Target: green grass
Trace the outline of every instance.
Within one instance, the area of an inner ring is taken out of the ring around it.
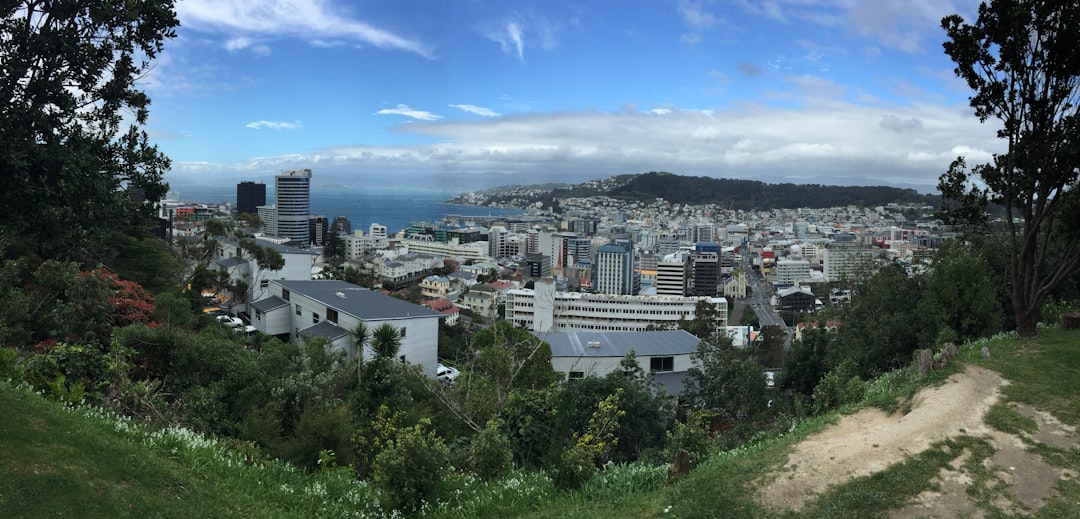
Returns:
[[[380,493],[341,468],[310,475],[290,466],[242,455],[251,448],[238,450],[180,429],[155,430],[94,408],[69,408],[28,391],[0,384],[0,497],[0,517],[387,517]],[[674,483],[667,483],[666,468],[639,464],[607,467],[577,492],[557,490],[549,474],[517,471],[499,480],[485,482],[461,473],[449,474],[443,482],[438,502],[427,505],[418,516],[439,518],[572,517],[603,519],[665,517],[692,518],[738,517],[747,518],[883,517],[925,490],[935,488],[935,477],[943,469],[954,469],[961,454],[968,453],[961,469],[971,477],[969,496],[987,518],[1005,515],[994,506],[1006,490],[1001,478],[983,463],[994,451],[986,439],[967,436],[949,438],[881,472],[832,486],[799,512],[770,510],[753,500],[753,487],[761,477],[781,468],[797,443],[835,421],[840,414],[858,409],[858,404],[826,416],[786,423],[783,429],[763,433],[739,448],[714,455]],[[996,370],[1012,382],[1003,391],[1003,401],[991,409],[986,421],[994,428],[1015,434],[1033,432],[1037,425],[1008,406],[1008,401],[1025,402],[1075,427],[1080,420],[1080,332],[1044,329],[1040,338],[1022,341],[1005,335],[963,347],[960,359]],[[940,383],[961,367],[956,364],[919,380],[908,368],[869,382],[864,403],[903,413],[919,388]],[[1080,483],[1063,479],[1057,493],[1033,517],[1062,518],[1080,515]],[[1080,449],[1059,449],[1028,440],[1029,448],[1057,467],[1080,467]],[[991,358],[980,358],[980,347],[989,346]]]

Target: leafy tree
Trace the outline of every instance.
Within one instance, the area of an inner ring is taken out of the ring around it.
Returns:
[[[718,320],[722,317],[718,305],[711,303],[707,300],[702,299],[697,302],[695,306],[694,319],[688,321],[684,320],[679,322],[679,327],[702,340],[716,343],[724,334],[724,330],[717,327]]]
[[[621,412],[619,418],[619,441],[610,454],[613,460],[619,462],[629,462],[639,459],[645,452],[662,448],[665,436],[665,428],[673,421],[671,397],[661,394],[647,374],[631,369],[612,372],[603,377],[593,376],[567,381],[557,395],[558,403],[555,434],[563,439],[585,429],[592,412],[608,396],[618,393]]]
[[[13,254],[36,253],[44,257],[76,260],[85,265],[97,265],[110,245],[104,241],[111,229],[136,229],[149,223],[153,204],[168,191],[161,174],[170,167],[168,159],[149,143],[146,132],[139,128],[147,122],[149,99],[135,84],[179,24],[171,0],[134,0],[122,3],[81,0],[50,2],[23,0],[4,3],[0,8],[0,124],[0,142],[4,143],[0,164],[7,181],[0,198],[6,214],[0,232],[21,237]]]
[[[992,284],[986,262],[973,250],[955,241],[949,241],[938,250],[933,260],[932,269],[925,277],[925,287],[918,308],[922,329],[922,345],[935,346],[937,336],[943,329],[952,329],[961,340],[969,340],[993,334],[1000,329],[1000,309],[996,306],[995,288]]]
[[[789,389],[808,396],[812,394],[815,388],[823,377],[837,364],[836,343],[837,334],[826,330],[822,327],[807,329],[803,331],[801,340],[793,342],[791,349],[787,351],[784,357],[782,376],[780,386],[785,389]]]
[[[1076,188],[1080,155],[1080,123],[1077,113],[1080,90],[1080,56],[1075,52],[1080,35],[1080,3],[1042,0],[994,0],[980,5],[978,19],[971,25],[958,15],[950,15],[941,21],[949,39],[944,43],[945,52],[957,65],[955,72],[974,90],[969,102],[982,122],[995,117],[1001,124],[997,135],[1006,142],[1006,152],[995,155],[991,162],[969,168],[960,156],[938,180],[945,201],[944,214],[952,220],[979,223],[1008,245],[1006,281],[1010,289],[1017,331],[1023,337],[1036,336],[1041,307],[1050,292],[1080,269],[1080,233],[1076,232],[1080,217],[1080,195]],[[1004,219],[999,225],[989,219],[985,210],[990,203],[1004,207]]]
[[[884,267],[857,289],[852,301],[852,305],[839,330],[839,340],[849,357],[855,362],[857,374],[865,379],[882,372],[901,367],[911,361],[912,353],[919,348],[918,333],[921,328],[917,306],[923,287],[918,279],[909,277],[903,266],[892,264]]]
[[[328,238],[323,251],[324,254],[327,258],[338,262],[343,261],[346,255],[346,245],[342,236],[335,232],[332,232]]]
[[[507,321],[499,321],[494,325],[473,335],[467,349],[471,352],[461,365],[462,372],[455,380],[453,386],[437,393],[448,409],[474,431],[479,432],[485,423],[507,407],[514,392],[547,389],[556,381],[556,375],[551,366],[551,347],[524,329],[517,328]]]
[[[703,341],[699,344],[697,353],[693,354],[694,364],[688,371],[683,397],[693,408],[715,410],[725,417],[734,419],[754,416],[765,411],[767,402],[764,369],[755,359],[743,359],[728,339],[716,346]]]

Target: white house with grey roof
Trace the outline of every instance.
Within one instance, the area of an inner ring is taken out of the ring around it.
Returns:
[[[252,324],[260,332],[281,337],[295,343],[306,337],[323,337],[329,340],[333,348],[345,351],[349,358],[355,358],[356,352],[349,333],[361,320],[372,330],[386,322],[397,328],[401,337],[400,355],[403,361],[422,366],[424,373],[431,377],[435,376],[437,362],[439,319],[444,316],[439,312],[339,280],[316,280],[298,281],[274,280],[269,283],[269,296],[252,304]],[[375,355],[369,346],[362,352],[363,358],[370,359]]]
[[[676,394],[682,391],[683,385],[682,381],[692,364],[692,354],[697,351],[700,339],[685,330],[666,330],[660,331],[602,332],[574,331],[566,332],[532,333],[549,344],[552,352],[552,368],[569,379],[582,378],[592,375],[602,376],[621,369],[620,362],[633,349],[638,363],[644,371],[653,373],[656,381],[670,394]]]
[[[278,270],[271,270],[260,267],[257,261],[241,248],[237,240],[227,239],[222,242],[217,255],[217,259],[208,268],[213,271],[226,271],[233,285],[241,282],[248,287],[246,294],[223,294],[237,311],[244,312],[248,311],[248,303],[262,299],[269,295],[269,281],[274,280],[310,280],[313,265],[317,256],[315,252],[256,238],[255,243],[261,247],[275,249],[283,258],[283,267]]]

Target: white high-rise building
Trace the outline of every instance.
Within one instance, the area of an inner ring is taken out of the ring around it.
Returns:
[[[277,236],[277,223],[276,216],[277,214],[275,205],[264,205],[260,206],[257,206],[257,214],[262,223],[261,231],[265,234],[273,236]]]
[[[303,245],[309,245],[310,181],[313,172],[309,169],[285,171],[275,177],[275,201],[276,209],[277,235],[286,238]]]
[[[668,295],[683,296],[687,295],[689,283],[690,257],[686,250],[664,256],[657,264],[656,293],[660,295]]]

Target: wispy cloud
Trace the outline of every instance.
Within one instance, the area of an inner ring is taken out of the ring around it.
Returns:
[[[262,120],[251,122],[246,124],[244,127],[259,130],[265,129],[278,130],[288,130],[301,128],[302,125],[299,121],[295,122],[279,122]]]
[[[434,57],[433,50],[420,41],[403,36],[365,21],[351,18],[339,12],[326,0],[185,0],[177,3],[176,7],[182,26],[196,31],[219,34],[225,37],[234,47],[245,39],[259,36],[296,38],[324,43],[328,40],[343,40],[355,44],[383,49],[410,52],[430,59]]]
[[[397,104],[395,108],[385,108],[374,113],[377,115],[400,115],[423,121],[434,121],[442,118],[442,116],[431,113],[431,112],[413,109],[404,104]]]
[[[468,104],[451,104],[450,107],[457,108],[463,111],[484,117],[500,117],[502,114],[489,108]]]
[[[498,43],[503,52],[513,56],[521,62],[525,62],[527,47],[533,48],[537,47],[545,51],[549,51],[559,46],[559,35],[561,24],[554,22],[541,14],[533,13],[526,16],[515,14],[481,23],[474,29],[480,34],[491,41]],[[572,20],[570,24],[575,25]]]
[[[701,42],[703,33],[711,30],[716,26],[725,21],[711,12],[700,2],[695,2],[691,0],[679,0],[676,5],[676,9],[688,31],[680,35],[680,42],[688,46],[694,46]]]
[[[525,46],[522,27],[518,21],[514,20],[508,20],[490,24],[482,30],[485,37],[499,44],[503,52],[514,55],[520,61],[524,62],[524,56]]]

